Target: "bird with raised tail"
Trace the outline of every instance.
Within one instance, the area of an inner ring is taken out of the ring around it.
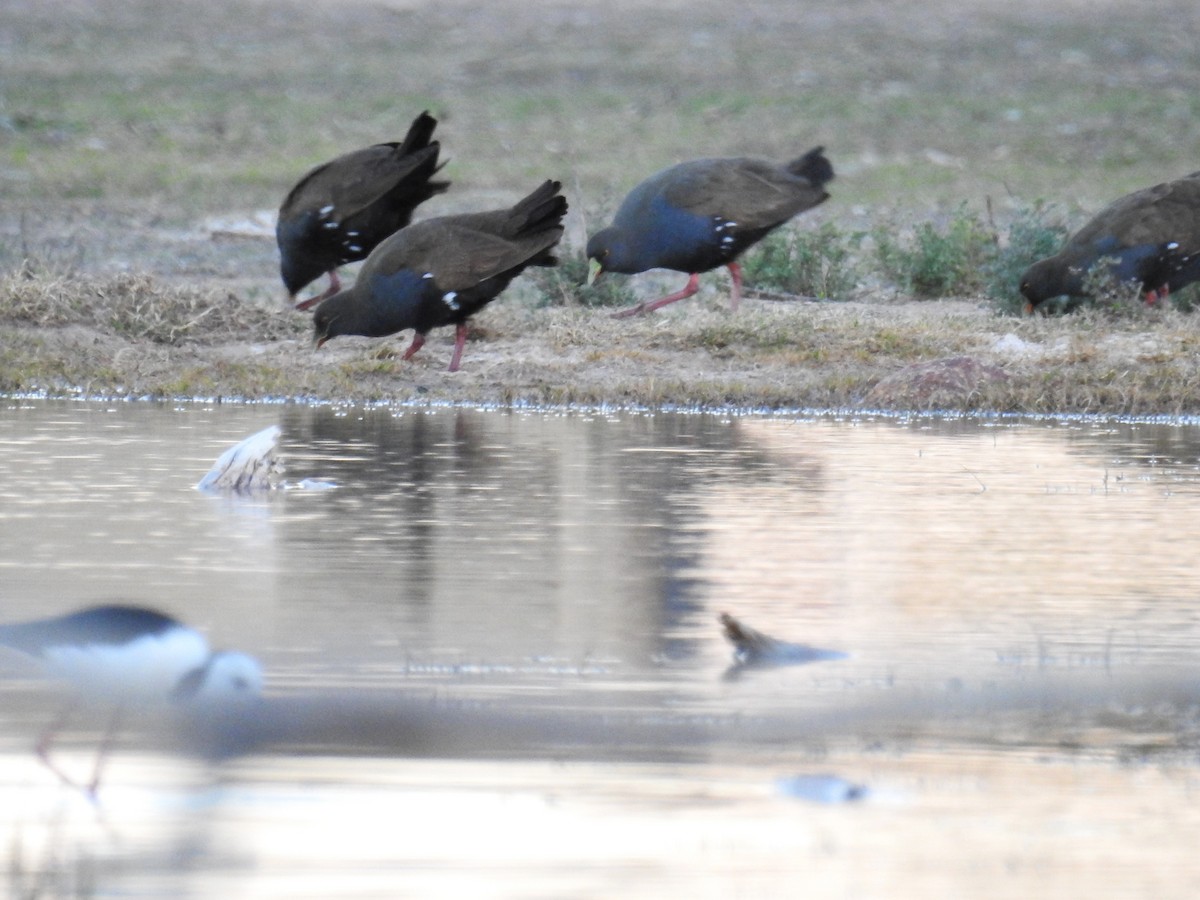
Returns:
[[[425,111],[414,120],[403,142],[382,143],[348,153],[309,170],[289,192],[279,209],[276,230],[282,280],[291,300],[307,285],[327,272],[330,282],[326,291],[296,305],[304,310],[335,294],[341,287],[336,268],[366,258],[380,242],[410,223],[415,207],[448,189],[450,182],[431,180],[440,169],[438,142],[430,140],[438,121]]]
[[[1102,210],[1068,240],[1058,254],[1034,263],[1023,275],[1018,286],[1026,301],[1025,312],[1032,313],[1044,301],[1061,296],[1080,297],[1087,296],[1089,278],[1102,263],[1106,270],[1100,273],[1117,283],[1136,282],[1150,305],[1200,278],[1200,171],[1177,180],[1163,183],[1121,197]]]
[[[795,216],[824,202],[829,196],[824,187],[835,175],[821,146],[786,164],[745,157],[700,159],[677,164],[644,180],[627,195],[610,225],[590,238],[586,251],[591,263],[589,285],[604,272],[636,274],[660,267],[689,274],[689,281],[681,291],[616,312],[616,318],[652,311],[697,293],[700,274],[724,265],[733,279],[731,305],[735,311],[740,301],[742,280],[738,257],[765,236]]]
[[[323,302],[314,313],[315,340],[317,347],[340,335],[386,336],[412,327],[415,336],[402,357],[407,360],[421,348],[431,328],[455,324],[456,338],[449,371],[458,371],[467,333],[466,320],[501,293],[527,266],[553,266],[558,263],[552,252],[563,233],[562,220],[569,208],[558,181],[547,181],[511,208],[423,220],[398,232],[379,245],[364,264],[354,285]]]
[[[123,713],[183,706],[191,711],[225,710],[258,700],[263,686],[262,669],[256,659],[238,651],[212,651],[201,633],[162,613],[140,606],[114,604],[85,608],[71,614],[0,626],[0,645],[37,660],[46,676],[63,682],[71,689],[72,697],[38,742],[37,753],[44,765],[67,785],[81,788],[94,801],[106,756]],[[89,781],[82,785],[60,769],[49,755],[55,737],[80,707],[107,709],[111,716]]]

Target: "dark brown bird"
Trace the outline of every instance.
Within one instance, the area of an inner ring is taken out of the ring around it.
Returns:
[[[425,111],[414,120],[404,141],[378,144],[342,155],[309,171],[290,191],[280,209],[275,233],[281,257],[281,277],[291,299],[305,286],[327,272],[331,281],[326,292],[296,305],[304,310],[339,291],[338,266],[364,259],[383,240],[409,223],[416,206],[449,188],[449,182],[430,180],[439,169],[439,143],[430,139],[438,121]]]
[[[1070,238],[1058,254],[1033,264],[1023,275],[1019,287],[1026,300],[1027,314],[1047,299],[1059,296],[1085,297],[1087,275],[1104,259],[1108,276],[1118,283],[1138,281],[1148,303],[1154,303],[1200,278],[1200,171],[1189,176],[1129,194],[1113,202]]]
[[[429,329],[455,323],[456,339],[449,371],[458,371],[467,331],[466,320],[494,298],[528,266],[554,266],[557,262],[551,251],[563,234],[562,220],[568,208],[557,181],[547,181],[510,209],[426,219],[399,231],[379,245],[364,264],[354,285],[323,302],[314,313],[316,346],[338,335],[386,336],[411,327],[416,334],[402,358],[409,359],[424,343]]]
[[[830,196],[822,187],[835,176],[831,165],[824,155],[822,146],[785,165],[752,158],[712,158],[685,162],[663,170],[635,186],[618,209],[612,225],[590,238],[586,253],[592,261],[589,285],[603,272],[635,274],[659,267],[690,274],[688,284],[679,292],[617,312],[616,318],[648,312],[692,295],[699,289],[699,274],[724,265],[729,269],[733,282],[731,305],[736,311],[741,295],[741,271],[735,259],[744,251],[796,215],[825,201]]]

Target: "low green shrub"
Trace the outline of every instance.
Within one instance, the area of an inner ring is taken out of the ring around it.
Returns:
[[[537,285],[546,306],[572,306],[601,307],[634,305],[638,300],[627,285],[627,279],[622,276],[603,275],[590,286],[586,284],[589,267],[589,260],[578,252],[559,251],[559,264],[552,268],[538,268],[525,270]]]
[[[901,239],[890,227],[878,226],[872,231],[878,261],[885,275],[903,291],[919,298],[971,295],[982,289],[982,265],[992,252],[995,245],[994,234],[963,205],[959,207],[943,227],[927,222],[918,223],[910,234]]]
[[[985,293],[994,300],[1001,311],[1013,314],[1022,314],[1025,301],[1019,290],[1020,278],[1031,264],[1058,252],[1068,234],[1067,228],[1045,204],[1039,201],[1031,207],[1019,209],[1009,224],[1006,241],[997,241],[993,254],[983,265],[983,280]]]
[[[816,230],[780,229],[772,233],[745,256],[741,263],[747,286],[822,299],[846,299],[857,286],[859,279],[857,254],[865,233],[845,231],[828,221]]]

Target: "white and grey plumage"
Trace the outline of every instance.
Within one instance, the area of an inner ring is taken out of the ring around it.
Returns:
[[[94,797],[107,744],[111,741],[119,716],[126,710],[179,706],[224,708],[256,699],[263,685],[262,668],[254,658],[236,651],[212,651],[201,633],[162,613],[139,606],[114,604],[85,608],[66,615],[0,626],[0,645],[37,659],[48,677],[68,684],[74,697],[39,741],[38,754],[44,764],[67,784],[76,784],[48,758],[52,740],[78,705],[108,707],[113,718],[91,781],[84,789]]]

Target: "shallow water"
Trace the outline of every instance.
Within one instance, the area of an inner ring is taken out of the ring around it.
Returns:
[[[51,713],[17,671],[9,679],[0,769],[0,817],[16,868],[60,877],[42,896],[82,878],[99,892],[171,897],[692,896],[1003,896],[1118,892],[1187,897],[1200,869],[1190,848],[1198,770],[1192,697],[1200,635],[1193,570],[1200,520],[1200,429],[1191,424],[815,416],[757,417],[10,401],[0,411],[0,571],[4,620],[56,613],[115,597],[157,606],[264,660],[269,692],[257,751],[214,767],[126,742],[106,770],[100,814],[39,767],[28,749]],[[245,498],[204,496],[193,486],[230,443],[277,423],[289,480],[328,478],[337,488]],[[779,638],[847,652],[846,660],[734,673],[716,618],[724,610]],[[828,803],[790,787],[807,775],[827,775],[866,789],[861,799]],[[67,763],[86,768],[95,740],[81,734],[63,747]]]

